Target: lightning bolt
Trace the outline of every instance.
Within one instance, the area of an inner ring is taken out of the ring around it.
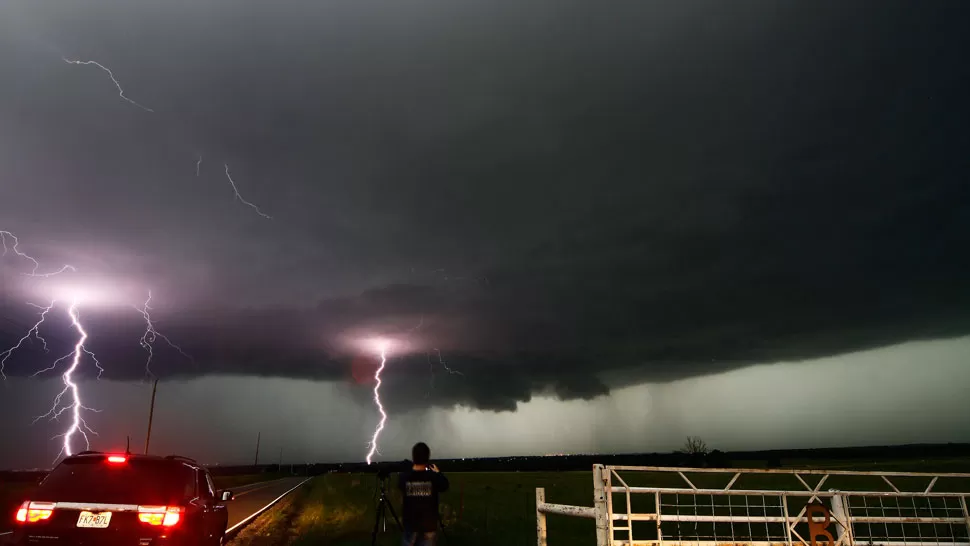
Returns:
[[[0,244],[2,244],[3,250],[2,256],[6,256],[8,251],[12,251],[15,255],[32,263],[33,267],[30,273],[23,273],[31,277],[41,277],[45,278],[50,277],[66,272],[75,272],[77,269],[70,265],[64,265],[59,269],[55,271],[46,273],[39,273],[40,265],[38,261],[29,255],[19,250],[19,239],[12,233],[8,231],[0,230]],[[8,246],[7,238],[11,239],[12,243]]]
[[[426,393],[425,399],[429,398],[432,390],[434,390],[435,384],[435,372],[434,365],[430,358],[430,353],[426,353],[426,355],[430,370],[429,387]]]
[[[370,465],[374,455],[377,451],[378,443],[378,438],[386,423],[387,415],[382,404],[380,397],[380,388],[382,383],[381,374],[385,367],[386,361],[386,347],[382,347],[380,352],[381,356],[381,363],[375,374],[376,385],[373,390],[375,403],[381,415],[381,418],[375,430],[370,443],[370,449],[366,457],[367,464]]]
[[[123,88],[110,69],[95,61],[86,61],[72,60],[62,57],[63,61],[69,64],[82,65],[93,65],[99,68],[108,74],[110,78],[117,88],[119,92],[119,96],[124,100],[148,112],[155,112],[150,108],[146,107],[132,100],[125,95]]]
[[[58,270],[46,273],[39,273],[40,265],[36,259],[19,249],[19,238],[10,231],[0,230],[0,244],[3,248],[2,257],[11,251],[18,257],[31,263],[33,267],[30,272],[24,274],[31,277],[51,277],[62,273],[77,271],[72,265],[64,265]],[[6,380],[5,367],[7,361],[13,353],[22,347],[24,343],[33,337],[41,342],[46,353],[48,349],[46,341],[40,334],[39,329],[46,319],[47,314],[54,306],[53,300],[50,305],[45,307],[30,303],[28,304],[41,310],[40,318],[26,334],[12,347],[0,353],[0,378]]]
[[[54,306],[53,300],[50,305],[45,307],[30,303],[27,304],[41,309],[40,318],[26,334],[14,345],[0,354],[0,377],[6,381],[6,376],[4,372],[6,362],[13,353],[22,347],[24,343],[33,337],[42,343],[45,351],[48,352],[48,347],[46,341],[40,334],[40,326],[45,322],[47,315]]]
[[[97,367],[99,380],[104,370],[95,355],[84,346],[89,336],[81,323],[76,300],[68,310],[72,325],[80,334],[72,352],[58,359],[49,367],[34,373],[33,377],[45,372],[54,370],[61,362],[69,358],[72,360],[71,366],[62,375],[64,388],[54,399],[51,409],[45,414],[34,419],[34,423],[45,417],[56,420],[67,411],[71,413],[71,424],[65,433],[54,437],[63,437],[63,445],[57,457],[65,453],[70,456],[72,452],[71,444],[74,436],[80,434],[86,446],[90,447],[88,434],[98,434],[87,425],[82,415],[82,411],[99,411],[83,405],[78,385],[74,380],[73,375],[80,365],[85,355],[89,356]],[[44,306],[27,302],[40,311],[40,318],[14,346],[0,354],[0,376],[6,379],[3,369],[8,358],[28,340],[36,339],[42,343],[45,352],[50,352],[46,340],[40,333],[40,329],[46,320],[48,315],[56,306],[57,301],[51,301],[50,305]],[[0,231],[4,257],[11,250],[20,258],[29,261],[33,266],[28,276],[35,277],[49,277],[70,271],[76,271],[75,267],[68,265],[62,266],[59,270],[47,273],[39,273],[40,265],[37,259],[19,250],[19,239],[9,231]],[[66,395],[69,403],[61,405]],[[8,247],[7,238],[11,239],[12,243]]]
[[[92,65],[97,67],[108,74],[111,80],[118,90],[119,97],[128,102],[148,112],[154,113],[154,110],[143,105],[133,100],[126,96],[120,83],[111,70],[97,61],[90,60],[86,61],[76,60],[72,60],[65,57],[61,57],[65,63],[77,65]],[[244,199],[238,190],[229,172],[228,164],[226,164],[226,176],[234,192],[235,197],[244,204],[254,209],[257,214],[267,219],[272,219],[272,217],[264,213],[254,204]],[[200,176],[200,169],[203,158],[199,155],[196,165],[196,176]]]
[[[166,336],[158,332],[155,327],[150,315],[151,307],[152,293],[149,291],[147,299],[141,308],[135,308],[142,316],[146,324],[146,329],[144,334],[139,341],[141,346],[148,354],[145,366],[146,372],[150,377],[155,377],[151,369],[151,365],[154,355],[153,346],[157,339],[161,339],[187,359],[194,361],[194,359],[183,351],[179,346],[175,344]]]
[[[98,435],[87,424],[82,415],[82,410],[96,412],[100,411],[83,405],[78,386],[73,377],[85,355],[95,356],[83,346],[88,338],[88,334],[81,323],[76,301],[74,301],[68,311],[73,326],[77,331],[79,335],[73,351],[58,361],[72,358],[70,367],[61,375],[65,388],[56,395],[50,410],[45,414],[35,418],[34,423],[45,417],[55,421],[63,414],[69,412],[71,420],[70,425],[66,432],[53,438],[63,438],[63,445],[55,460],[63,454],[67,456],[72,456],[72,439],[77,433],[83,438],[86,450],[90,448],[89,434]],[[61,405],[66,394],[68,398],[68,404]],[[100,371],[104,371],[94,358]]]
[[[76,349],[54,361],[49,367],[39,370],[29,377],[34,378],[47,372],[54,371],[60,363],[74,356]],[[97,378],[99,381],[104,371],[104,369],[94,353],[82,347],[82,350],[91,358],[99,372]],[[52,302],[51,306],[47,310],[52,309],[56,302]],[[46,341],[45,344],[45,353],[46,349]]]
[[[255,210],[257,214],[267,219],[272,219],[272,217],[264,213],[254,204],[244,199],[239,192],[230,174],[228,164],[225,164],[225,172],[228,180],[231,186],[235,196],[239,201]]]
[[[440,350],[436,348],[434,350],[437,354],[439,362],[445,370],[454,375],[464,376],[464,374],[459,371],[451,369],[447,364],[443,358]]]
[[[55,397],[49,411],[33,420],[33,424],[44,418],[57,420],[66,413],[70,414],[71,420],[70,425],[65,432],[53,438],[63,438],[63,444],[57,458],[64,454],[69,456],[74,452],[72,447],[76,436],[80,436],[86,448],[90,448],[89,435],[98,435],[88,425],[83,416],[83,411],[100,412],[83,404],[79,386],[73,376],[87,356],[98,370],[97,378],[100,379],[105,371],[96,355],[85,346],[89,336],[80,319],[78,303],[75,299],[67,310],[73,328],[77,330],[79,337],[71,352],[57,359],[49,367],[36,371],[31,378],[56,370],[63,361],[70,360],[71,364],[62,375],[64,387]],[[194,360],[166,336],[157,331],[150,314],[152,294],[149,290],[147,299],[141,307],[134,307],[142,316],[146,325],[145,332],[139,341],[148,354],[145,371],[153,376],[150,367],[154,353],[153,346],[158,339],[162,340],[189,360]],[[41,334],[40,329],[57,304],[56,300],[45,306],[26,302],[39,310],[39,319],[15,345],[0,353],[0,377],[7,379],[4,370],[7,360],[27,342],[35,339],[41,343],[45,352],[49,352],[47,341]],[[20,250],[18,238],[9,231],[0,231],[0,241],[3,247],[3,257],[10,251],[32,264],[31,272],[25,274],[34,277],[49,277],[69,271],[75,271],[75,267],[67,265],[56,271],[47,273],[39,273],[40,265],[36,259]]]
[[[430,370],[430,378],[429,387],[425,397],[426,399],[430,397],[431,392],[435,387],[435,367],[430,358],[430,353],[426,353],[427,358]],[[455,370],[449,367],[443,358],[440,350],[436,348],[434,350],[437,355],[439,364],[448,372],[453,375],[458,375],[464,377],[463,373],[457,370]]]

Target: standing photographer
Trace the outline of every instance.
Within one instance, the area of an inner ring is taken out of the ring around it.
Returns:
[[[403,506],[402,510],[404,531],[402,546],[434,546],[436,542],[439,517],[438,494],[449,489],[449,481],[439,470],[437,466],[430,463],[430,449],[426,443],[419,442],[412,448],[412,468],[400,473],[399,484],[403,497]]]

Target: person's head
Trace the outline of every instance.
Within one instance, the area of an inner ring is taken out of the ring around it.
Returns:
[[[430,449],[428,445],[422,442],[419,442],[412,447],[412,462],[416,465],[427,465],[430,461]]]

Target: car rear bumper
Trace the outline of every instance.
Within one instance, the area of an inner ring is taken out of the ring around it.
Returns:
[[[5,537],[0,537],[0,545],[8,546],[199,546],[194,542],[188,541],[183,537],[124,537],[98,538],[87,536],[64,536],[32,535],[24,531],[19,531]],[[8,542],[3,542],[2,538],[7,538]]]

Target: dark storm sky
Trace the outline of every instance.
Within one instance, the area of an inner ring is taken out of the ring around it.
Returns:
[[[357,340],[390,335],[406,346],[389,366],[386,397],[393,410],[513,410],[537,396],[588,401],[640,384],[686,381],[764,363],[820,359],[917,340],[951,338],[970,334],[970,234],[968,45],[961,23],[970,13],[964,3],[665,2],[495,1],[232,2],[219,0],[142,3],[100,0],[73,4],[7,1],[0,5],[0,230],[9,230],[48,269],[71,263],[79,272],[44,280],[23,278],[30,265],[8,254],[3,261],[3,346],[15,343],[36,312],[26,304],[76,292],[91,295],[82,312],[108,380],[139,381],[145,377],[141,317],[133,310],[152,289],[158,326],[195,358],[191,362],[161,348],[152,371],[183,386],[206,376],[262,377],[246,385],[286,397],[295,384],[340,386],[373,372],[373,358]],[[54,359],[34,346],[8,360],[6,373],[17,381]],[[370,424],[365,387],[346,391],[354,428]],[[128,97],[154,112],[124,102],[106,73],[94,66],[66,64],[61,58],[98,61],[113,71]],[[62,317],[50,324],[52,354],[74,340]],[[272,220],[233,199],[226,163],[241,193]],[[464,375],[447,374],[435,350]],[[118,404],[126,395],[104,392],[105,405]],[[432,369],[439,387],[426,394]]]

